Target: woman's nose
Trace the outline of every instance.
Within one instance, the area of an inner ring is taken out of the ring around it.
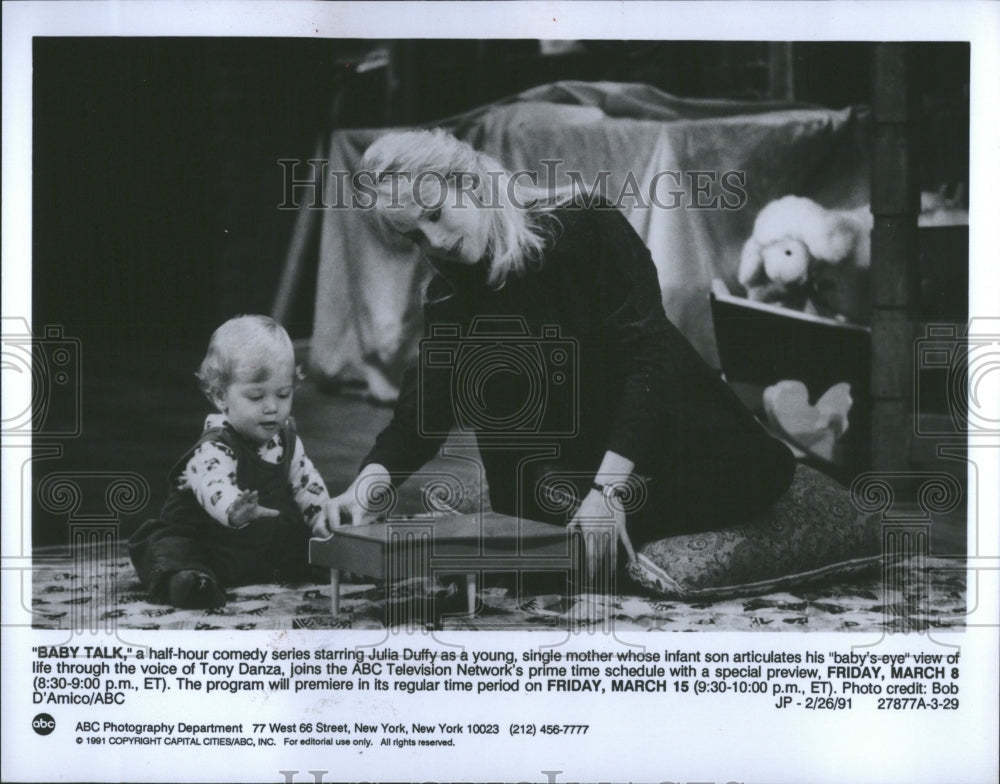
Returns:
[[[434,224],[431,224],[423,228],[424,243],[429,248],[436,251],[440,251],[448,247],[446,232]]]
[[[276,412],[278,407],[276,399],[270,398],[265,398],[265,412]]]

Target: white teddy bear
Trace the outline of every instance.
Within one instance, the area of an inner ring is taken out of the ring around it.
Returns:
[[[870,311],[868,281],[870,262],[870,234],[873,220],[868,205],[851,210],[830,210],[804,197],[786,196],[766,205],[756,217],[752,236],[743,247],[738,275],[739,282],[746,288],[748,299],[777,304],[815,314],[856,323],[868,323]]]

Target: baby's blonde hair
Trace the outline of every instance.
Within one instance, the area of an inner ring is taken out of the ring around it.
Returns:
[[[294,365],[294,347],[286,330],[272,318],[261,315],[241,315],[227,321],[214,331],[205,356],[196,375],[201,391],[212,401],[213,392],[221,392],[232,382],[236,365],[240,359],[248,357],[264,357],[279,361],[286,360]]]
[[[512,178],[500,162],[440,129],[393,132],[382,136],[368,147],[359,166],[360,171],[373,177],[375,189],[380,195],[373,212],[383,234],[389,234],[383,214],[389,193],[387,178],[401,176],[412,185],[424,173],[438,175],[451,182],[461,181],[458,186],[476,197],[487,222],[486,254],[490,263],[487,281],[491,287],[500,288],[509,275],[521,276],[534,263],[538,262],[554,228],[546,224],[542,216],[558,205],[547,190],[521,183],[519,178]]]

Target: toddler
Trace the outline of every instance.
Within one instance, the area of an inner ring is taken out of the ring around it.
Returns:
[[[129,552],[139,577],[154,599],[181,608],[216,608],[226,604],[226,587],[304,577],[308,575],[307,546],[311,527],[325,531],[325,506],[329,499],[326,485],[306,455],[290,414],[297,374],[292,343],[286,331],[272,318],[250,315],[229,320],[215,331],[197,376],[203,391],[220,413],[208,415],[201,438],[171,470],[169,492],[159,518],[146,521],[130,539]]]

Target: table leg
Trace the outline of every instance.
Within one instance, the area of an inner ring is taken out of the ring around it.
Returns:
[[[339,594],[340,588],[340,570],[336,569],[330,569],[330,576],[331,602],[331,612],[335,618],[339,613],[340,598]]]
[[[476,609],[477,595],[477,573],[474,572],[467,575],[467,595],[468,611],[470,615],[474,614]]]

